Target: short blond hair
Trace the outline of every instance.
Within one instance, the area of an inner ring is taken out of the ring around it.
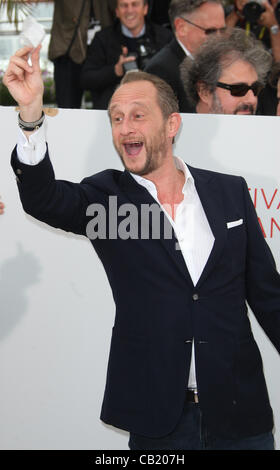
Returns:
[[[179,113],[179,107],[178,100],[173,90],[169,84],[162,79],[155,75],[142,71],[132,71],[125,74],[120,83],[117,89],[123,85],[134,82],[142,81],[146,81],[151,83],[155,88],[157,92],[157,98],[159,106],[162,112],[163,117],[165,120],[174,112]],[[109,107],[110,109],[110,102]]]

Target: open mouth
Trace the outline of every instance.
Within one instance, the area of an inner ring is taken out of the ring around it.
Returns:
[[[129,156],[137,156],[140,152],[143,146],[143,142],[137,141],[133,142],[124,143],[124,147],[126,152]]]

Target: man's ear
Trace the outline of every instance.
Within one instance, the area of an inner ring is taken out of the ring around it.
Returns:
[[[144,6],[144,15],[145,17],[148,13],[149,6],[148,1]]]
[[[174,139],[178,132],[181,124],[181,117],[179,113],[173,112],[168,118],[167,124],[168,136]]]
[[[201,101],[209,107],[210,107],[212,100],[212,94],[203,82],[198,82],[197,85],[197,92]]]
[[[186,36],[185,35],[185,30],[187,29],[187,25],[185,21],[182,18],[178,17],[174,19],[174,28],[178,37]]]

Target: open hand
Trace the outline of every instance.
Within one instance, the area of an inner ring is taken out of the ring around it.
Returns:
[[[41,45],[34,49],[34,48],[26,46],[16,52],[11,58],[6,72],[3,79],[3,83],[8,89],[10,93],[22,109],[27,111],[27,117],[30,121],[38,119],[41,115],[40,111],[44,89],[39,62],[40,51]],[[28,120],[23,116],[21,111],[21,115],[23,119]],[[29,65],[29,57],[31,60],[31,65]]]

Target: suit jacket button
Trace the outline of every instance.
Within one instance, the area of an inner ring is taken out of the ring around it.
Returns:
[[[22,174],[22,170],[21,169],[17,169],[16,172],[17,175],[21,175]]]
[[[199,298],[199,296],[196,292],[195,295],[194,293],[192,297],[194,301],[198,300]]]

